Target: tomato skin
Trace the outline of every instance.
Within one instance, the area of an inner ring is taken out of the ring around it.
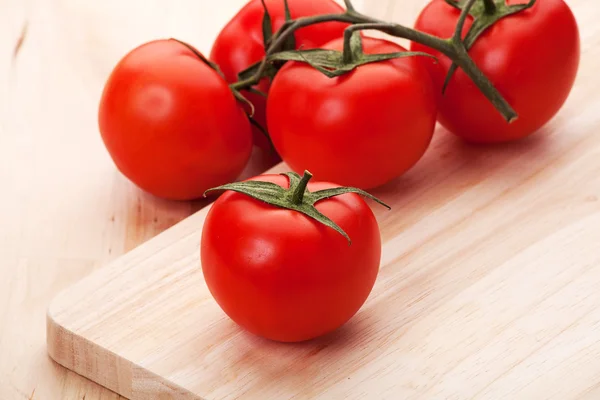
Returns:
[[[521,139],[539,130],[557,113],[567,99],[575,79],[580,59],[580,41],[577,24],[571,11],[563,0],[538,0],[532,8],[500,20],[480,36],[468,53],[519,115],[518,120],[508,124],[462,70],[458,70],[450,82],[445,94],[438,98],[439,122],[451,132],[473,143],[497,143]],[[441,0],[432,0],[422,11],[415,24],[416,29],[442,37],[451,37],[460,12]],[[417,51],[425,51],[439,58],[440,64],[426,63],[439,93],[451,63],[449,59],[438,52],[414,42],[410,49]],[[463,34],[467,32],[472,23],[472,17],[468,18]],[[520,0],[508,0],[509,4],[524,3]]]
[[[128,178],[142,189],[158,197],[177,200],[187,200],[201,197],[206,189],[234,181],[246,165],[252,149],[252,139],[249,121],[233,95],[224,79],[203,62],[186,47],[174,40],[157,40],[137,47],[125,56],[114,68],[104,88],[99,109],[99,126],[102,139],[118,169]]]
[[[436,121],[435,96],[429,75],[415,56],[364,65],[345,75],[331,79],[305,63],[289,62],[281,69],[273,81],[267,106],[268,122],[273,143],[285,162],[297,173],[307,169],[322,179],[342,185],[368,189],[382,185],[401,175],[409,169],[421,158],[431,141]],[[365,53],[383,53],[403,51],[401,47],[384,39],[363,38]],[[343,39],[329,42],[324,48],[342,50]]]
[[[210,292],[227,315],[240,326],[252,333],[271,340],[286,342],[305,341],[333,331],[348,321],[364,303],[371,291],[378,273],[381,254],[381,240],[377,222],[370,208],[362,198],[355,194],[346,194],[318,202],[316,208],[339,225],[352,238],[352,245],[339,233],[295,211],[275,207],[236,192],[225,192],[213,205],[204,222],[201,243],[201,259],[203,273]],[[287,188],[289,184],[286,177],[279,175],[264,175],[252,179],[272,182]],[[319,181],[308,185],[309,190],[314,191],[337,186]]]
[[[252,0],[245,5],[220,32],[213,45],[210,55],[211,60],[219,65],[228,82],[236,82],[238,73],[262,59],[265,55],[262,30],[262,24],[264,9],[260,0]],[[305,49],[316,48],[335,38],[342,37],[347,24],[335,22],[328,22],[299,29],[295,34],[296,46]],[[332,0],[288,0],[292,18],[297,18],[321,14],[340,13],[344,11],[342,7]],[[273,32],[277,31],[285,22],[284,0],[265,0],[266,5],[272,20]],[[266,99],[260,95],[244,92],[244,95],[255,105],[255,120],[266,127]],[[253,127],[254,141],[256,145],[262,149],[266,156],[271,154],[271,161],[279,161],[278,157],[272,155],[272,149],[267,139],[257,128]],[[264,78],[256,88],[266,93],[269,91],[269,80]]]

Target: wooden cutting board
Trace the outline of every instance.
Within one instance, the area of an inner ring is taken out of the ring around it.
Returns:
[[[594,23],[595,2],[579,2],[578,17],[582,26],[583,58],[577,86],[564,109],[541,133],[518,143],[490,148],[465,145],[440,129],[426,156],[410,173],[374,193],[393,206],[392,212],[373,207],[381,227],[384,245],[380,274],[372,295],[358,314],[335,334],[307,343],[287,345],[265,341],[242,331],[215,305],[203,281],[199,259],[200,234],[207,209],[201,211],[75,285],[55,299],[48,310],[47,337],[49,355],[64,366],[131,399],[308,399],[593,399],[600,398],[600,92],[599,24]]]

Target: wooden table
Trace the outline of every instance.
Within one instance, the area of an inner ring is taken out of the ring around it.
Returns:
[[[202,203],[175,203],[158,200],[141,192],[117,173],[102,144],[96,126],[97,105],[103,84],[112,67],[124,53],[140,43],[156,38],[173,36],[190,42],[206,53],[219,28],[245,0],[218,0],[218,7],[208,0],[125,0],[105,0],[99,3],[88,0],[1,0],[0,5],[0,181],[2,185],[0,224],[0,399],[115,399],[119,396],[53,363],[45,352],[45,314],[47,305],[58,292],[194,212]],[[598,4],[592,0],[570,0],[582,30],[584,62],[596,57],[600,34],[594,11]],[[409,24],[426,0],[381,1],[371,5],[372,14]],[[598,79],[594,74],[585,79]]]
[[[245,0],[219,0],[219,7],[210,7],[207,13],[207,0],[180,0],[173,3],[159,0],[94,1],[88,0],[3,0],[0,4],[0,180],[2,184],[0,235],[0,399],[115,399],[119,396],[55,364],[45,353],[45,312],[50,301],[59,291],[189,215],[201,204],[167,202],[155,199],[139,191],[117,173],[102,144],[97,128],[97,106],[104,81],[119,58],[136,45],[155,38],[173,36],[191,42],[207,53],[218,30]]]
[[[117,172],[103,146],[97,128],[97,105],[106,78],[117,61],[133,47],[155,38],[174,37],[190,42],[207,54],[219,30],[246,0],[177,0],[173,2],[164,0],[1,0],[0,5],[0,179],[1,185],[0,215],[0,399],[115,399],[119,396],[57,365],[47,357],[45,342],[45,313],[50,300],[61,290],[196,211],[203,203],[177,203],[162,201],[139,191]]]

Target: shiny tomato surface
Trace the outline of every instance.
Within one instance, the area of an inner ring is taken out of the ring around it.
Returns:
[[[99,126],[103,141],[116,165],[121,172],[138,186],[156,196],[169,199],[186,200],[201,197],[206,189],[234,181],[246,165],[252,149],[252,136],[248,119],[229,88],[227,82],[183,44],[173,40],[159,40],[144,44],[128,53],[114,68],[104,88],[99,109]]]
[[[296,342],[311,339],[335,330],[349,320],[365,302],[376,280],[381,256],[381,240],[377,222],[370,208],[358,194],[346,194],[318,202],[315,207],[342,228],[352,240],[352,245],[338,232],[298,212],[273,206],[236,192],[228,191],[219,197],[210,210],[204,223],[201,244],[202,268],[207,285],[219,305],[231,319],[248,331],[268,339],[285,342]],[[252,179],[272,182],[287,188],[289,183],[286,177],[279,175],[264,175]],[[336,186],[328,183],[310,182],[308,190],[315,191]]]
[[[380,186],[403,174],[418,162],[430,144],[436,121],[436,102],[430,76],[417,57],[405,57],[363,65],[340,77],[329,78],[306,63],[289,61],[279,72],[272,83],[267,110],[269,128],[274,145],[285,162],[296,172],[308,170],[323,180],[364,189]],[[405,51],[400,45],[380,39],[363,38],[364,52],[373,54]],[[338,50],[343,49],[343,40],[339,39],[327,44],[324,48]]]
[[[453,133],[471,142],[482,143],[494,143],[511,141],[525,137],[539,130],[559,111],[569,95],[577,73],[580,57],[580,42],[577,24],[572,12],[563,0],[538,0],[531,8],[516,14],[503,18],[482,34],[469,51],[470,56],[518,114],[518,119],[509,125],[461,69],[456,72],[448,85],[445,95],[441,96],[441,89],[451,62],[447,57],[432,49],[416,43],[411,46],[411,50],[428,52],[439,58],[439,64],[426,62],[435,83],[438,99],[440,123]],[[433,0],[422,11],[415,24],[416,29],[441,37],[452,37],[460,12],[442,0]],[[470,16],[465,24],[464,35],[473,23]],[[508,0],[508,4],[524,4],[525,0]]]

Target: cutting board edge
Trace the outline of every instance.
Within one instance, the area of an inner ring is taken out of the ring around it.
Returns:
[[[171,381],[153,372],[122,357],[103,346],[93,343],[69,327],[68,321],[60,319],[62,311],[70,308],[73,299],[79,299],[92,288],[103,282],[105,277],[113,275],[115,271],[134,260],[138,254],[144,254],[147,248],[153,248],[158,243],[163,244],[163,250],[175,245],[183,236],[197,230],[197,220],[203,223],[206,213],[210,210],[212,202],[159,234],[109,262],[103,267],[95,271],[59,292],[51,301],[46,311],[46,346],[49,357],[60,365],[122,396],[132,400],[153,400],[158,390],[178,400],[204,400]],[[113,375],[108,375],[103,371],[113,371]],[[83,362],[75,363],[77,357]],[[83,287],[89,290],[78,290]]]
[[[69,329],[56,318],[49,307],[46,317],[47,345],[47,352],[50,358],[60,365],[126,398],[133,400],[152,400],[156,398],[157,392],[175,400],[204,400],[171,381],[153,372],[124,358],[104,347],[93,343]],[[75,363],[75,354],[80,354],[79,358],[85,361],[82,363]],[[113,371],[113,374],[102,373],[101,371]]]
[[[74,354],[75,338],[84,342],[87,340],[70,330],[60,323],[53,315],[51,311],[52,303],[46,314],[46,338],[47,352],[50,358],[63,367],[97,383],[106,388],[124,397],[131,398],[131,393],[126,393],[125,391],[111,383],[107,375],[103,380],[101,376],[97,376],[76,365],[74,356],[69,357],[68,354]]]

